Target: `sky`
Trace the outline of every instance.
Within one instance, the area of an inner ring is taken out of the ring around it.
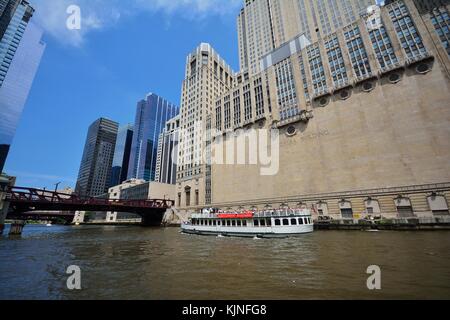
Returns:
[[[44,40],[47,46],[20,121],[4,170],[9,175],[17,176],[16,185],[31,187],[53,189],[56,183],[61,182],[60,188],[75,186],[88,128],[90,124],[100,117],[105,117],[118,122],[122,125],[134,122],[136,103],[151,92],[155,93],[180,106],[181,86],[184,75],[186,56],[202,42],[209,42],[236,72],[238,68],[238,52],[236,18],[243,0],[30,0],[36,10],[33,20],[44,29]],[[81,30],[71,30],[66,27],[67,20],[72,15],[66,11],[70,5],[78,5],[81,13]]]

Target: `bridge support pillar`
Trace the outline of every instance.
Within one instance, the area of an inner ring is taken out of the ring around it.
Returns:
[[[11,226],[9,234],[10,236],[21,235],[24,227],[26,223],[25,221],[14,221],[11,225]]]
[[[4,233],[3,232],[5,224],[6,217],[9,209],[9,202],[8,202],[4,200],[2,195],[0,193],[0,235]]]
[[[74,224],[80,224],[84,223],[85,217],[85,211],[76,211],[75,214],[74,218],[72,222]]]

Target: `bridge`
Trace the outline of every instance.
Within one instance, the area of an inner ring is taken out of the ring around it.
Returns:
[[[160,226],[166,210],[170,208],[174,205],[174,201],[166,199],[138,200],[117,200],[88,197],[84,197],[73,194],[72,195],[61,193],[31,188],[15,187],[7,187],[5,201],[9,202],[9,211],[7,215],[7,219],[22,220],[53,220],[59,217],[68,220],[72,220],[75,214],[62,214],[57,212],[91,211],[96,212],[125,212],[137,214],[142,217],[142,225],[147,226]]]

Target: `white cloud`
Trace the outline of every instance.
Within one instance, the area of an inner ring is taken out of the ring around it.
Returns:
[[[87,35],[94,30],[99,30],[113,26],[119,21],[121,17],[133,15],[145,11],[155,14],[162,13],[168,17],[175,16],[190,20],[203,19],[208,16],[234,14],[241,5],[243,0],[125,0],[31,0],[33,6],[36,10],[34,19],[44,28],[45,32],[63,43],[74,46],[81,46]],[[81,30],[69,30],[66,26],[66,22],[69,16],[66,11],[70,5],[76,5],[80,7],[81,11]]]

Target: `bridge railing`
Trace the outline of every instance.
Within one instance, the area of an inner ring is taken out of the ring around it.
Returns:
[[[46,203],[91,205],[102,205],[115,206],[149,208],[169,208],[174,205],[174,201],[167,199],[124,200],[120,199],[109,199],[88,197],[71,194],[72,195],[50,191],[31,188],[15,187],[8,187],[6,195],[6,200],[14,202],[26,202],[31,203],[35,202]]]

